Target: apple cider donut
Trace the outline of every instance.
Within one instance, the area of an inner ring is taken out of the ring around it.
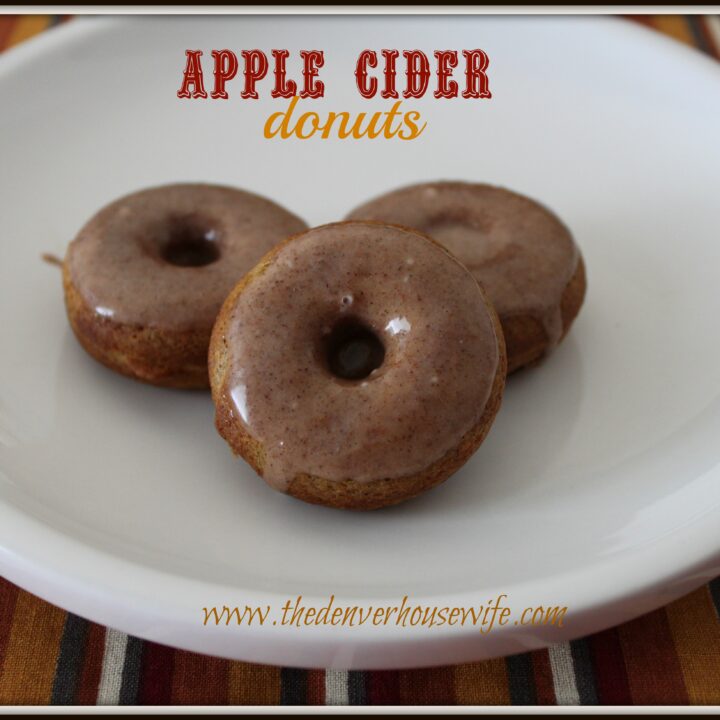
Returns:
[[[178,184],[152,188],[123,197],[100,210],[80,231],[69,247],[62,268],[67,313],[74,333],[85,350],[98,361],[120,373],[148,383],[179,388],[208,388],[207,353],[212,327],[223,300],[235,284],[277,242],[307,227],[300,219],[267,199],[229,187],[199,184]]]
[[[483,441],[500,406],[506,371],[505,350],[498,318],[479,285],[463,265],[437,243],[414,230],[375,223],[347,222],[321,226],[290,238],[271,251],[230,293],[218,317],[210,343],[209,368],[218,432],[272,487],[302,500],[338,508],[373,509],[403,501],[441,483],[465,463]]]
[[[567,333],[582,304],[586,289],[585,267],[579,251],[568,229],[554,214],[538,203],[522,195],[490,185],[458,182],[436,182],[410,186],[387,193],[357,208],[348,215],[348,219],[388,222],[415,228],[431,236],[452,252],[473,274],[485,289],[499,316],[506,341],[509,372],[535,362],[555,347]]]

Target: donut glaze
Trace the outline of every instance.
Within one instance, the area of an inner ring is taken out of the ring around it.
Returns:
[[[431,236],[452,252],[473,274],[485,289],[498,314],[505,333],[510,371],[535,360],[556,346],[567,331],[583,299],[585,288],[584,266],[578,249],[566,226],[545,207],[522,195],[490,185],[455,182],[435,182],[402,188],[379,197],[357,208],[348,215],[348,219],[383,221],[415,228]]]
[[[210,346],[210,373],[218,430],[236,452],[246,458],[273,488],[311,501],[341,507],[373,508],[400,501],[440,482],[465,462],[483,439],[499,406],[505,371],[504,344],[495,313],[472,275],[438,244],[412,230],[373,223],[350,222],[327,225],[294,236],[274,250],[229,294],[216,324]],[[385,351],[380,365],[365,377],[351,380],[336,376],[327,357],[328,338],[345,325],[356,325],[376,335]],[[423,473],[433,467],[431,484]],[[392,482],[401,479],[398,493]]]
[[[267,199],[237,189],[203,184],[178,184],[148,189],[124,197],[103,208],[84,226],[69,247],[64,264],[66,300],[73,329],[84,347],[100,361],[120,372],[156,384],[207,388],[207,349],[212,326],[225,297],[241,277],[278,241],[307,227],[300,219]]]

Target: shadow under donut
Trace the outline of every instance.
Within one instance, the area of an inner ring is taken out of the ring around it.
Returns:
[[[582,357],[575,337],[571,333],[560,347],[534,367],[525,368],[508,377],[502,406],[485,442],[462,469],[437,489],[410,502],[406,509],[415,513],[436,512],[473,513],[480,505],[487,511],[488,504],[511,502],[513,497],[542,487],[566,444],[570,442],[582,398]]]

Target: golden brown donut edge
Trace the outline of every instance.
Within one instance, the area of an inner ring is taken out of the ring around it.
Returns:
[[[210,330],[169,331],[119,323],[108,317],[101,317],[85,301],[73,283],[68,270],[68,263],[63,262],[63,287],[67,314],[72,329],[78,341],[90,356],[113,371],[148,384],[183,389],[208,389],[209,383],[206,361]]]

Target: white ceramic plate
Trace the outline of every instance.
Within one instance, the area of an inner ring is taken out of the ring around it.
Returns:
[[[10,52],[0,60],[0,197],[3,232],[0,247],[0,568],[5,576],[60,606],[110,626],[167,644],[235,658],[288,665],[381,668],[450,663],[521,651],[601,629],[666,603],[720,572],[720,369],[718,244],[720,68],[699,54],[624,21],[606,19],[454,17],[81,19]],[[502,409],[485,444],[461,472],[437,490],[395,509],[360,515],[311,507],[273,492],[228,451],[214,429],[208,395],[155,389],[121,378],[93,363],[76,344],[65,319],[58,271],[38,260],[42,251],[61,253],[81,224],[103,204],[128,191],[168,181],[199,180],[234,184],[273,197],[314,224],[335,220],[362,200],[401,184],[432,178],[466,178],[504,184],[544,201],[566,219],[584,251],[589,274],[588,300],[569,338],[544,365],[510,379]],[[315,111],[384,109],[384,102],[360,100],[353,84],[354,58],[364,48],[484,48],[490,57],[492,101],[408,101],[429,123],[416,141],[265,140],[262,121],[286,102],[269,100],[266,80],[260,102],[241,102],[237,80],[230,101],[179,101],[176,96],[186,49],[325,49],[326,96]],[[203,606],[279,605],[300,594],[311,604],[393,604],[408,594],[412,603],[459,606],[482,603],[504,592],[513,611],[540,604],[565,605],[569,611],[563,629],[507,625],[482,636],[476,628],[202,627]]]

